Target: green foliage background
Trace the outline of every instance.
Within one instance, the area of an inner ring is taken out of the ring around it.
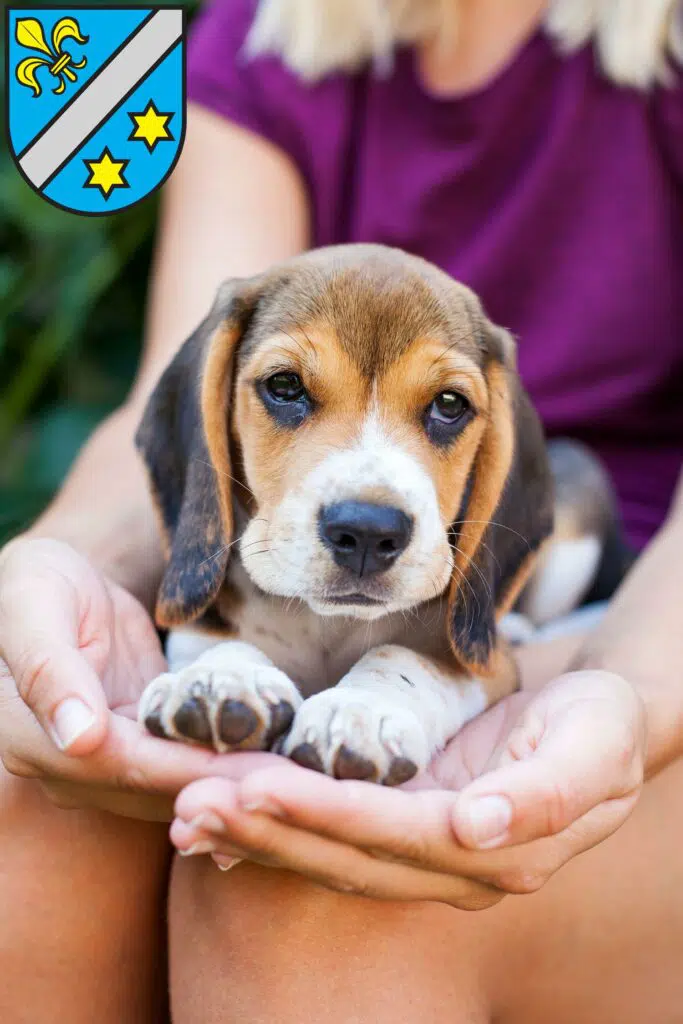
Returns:
[[[60,211],[33,193],[15,169],[6,140],[3,94],[0,148],[0,543],[29,523],[51,498],[78,449],[100,419],[124,399],[139,356],[145,297],[157,203],[153,197],[129,211],[102,218],[88,218]]]

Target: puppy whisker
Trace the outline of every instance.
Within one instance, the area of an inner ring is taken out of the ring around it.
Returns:
[[[238,544],[241,539],[240,536],[229,543],[221,547],[215,552],[198,564],[200,568],[204,565],[216,559],[226,552],[230,550],[234,545]]]
[[[481,580],[485,592],[489,599],[493,602],[493,593],[491,583],[486,577],[481,569],[473,559],[466,556],[463,552],[456,548],[457,552],[467,558],[468,564],[477,574]]]
[[[490,555],[499,570],[501,570],[501,565],[492,548],[482,539],[479,542],[479,546],[485,549]],[[446,532],[448,536],[458,537],[460,531],[450,530]]]
[[[481,604],[474,588],[464,572],[454,563],[452,567],[453,571],[458,573],[463,582],[467,584],[477,605],[477,609],[480,615],[481,613]],[[469,629],[470,622],[469,609],[467,601],[463,593],[463,600],[465,605],[466,619],[466,630]]]
[[[531,552],[531,546],[527,538],[517,531],[505,524],[497,522],[493,520],[484,520],[464,519],[466,520],[455,521],[451,526],[458,526],[472,524],[483,524],[493,526],[507,530],[520,538]],[[449,533],[457,531],[448,530]]]
[[[250,498],[253,498],[253,493],[246,485],[224,470],[216,467],[211,463],[196,456],[192,456],[193,460],[203,464],[212,469],[215,473],[225,477],[227,479],[241,487],[246,491]]]
[[[200,569],[204,565],[214,560],[219,557],[227,551],[231,550],[234,546],[240,543],[242,539],[242,534],[227,544],[221,547],[205,559],[199,564]],[[242,552],[249,548],[253,544],[260,543],[260,541],[255,541],[240,548],[240,552]],[[258,522],[259,521],[268,523],[268,520],[263,518],[255,517],[252,521]]]

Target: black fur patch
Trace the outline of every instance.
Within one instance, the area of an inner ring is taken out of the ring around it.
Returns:
[[[159,510],[169,550],[169,557],[158,597],[157,614],[163,625],[175,625],[196,619],[215,598],[224,580],[229,554],[228,543],[222,519],[216,474],[205,439],[200,402],[200,390],[205,359],[210,341],[219,325],[226,320],[243,327],[248,323],[251,308],[242,295],[233,295],[229,285],[222,288],[210,314],[182,347],[159,381],[150,398],[136,437],[136,444],[144,459],[150,476],[153,494]]]
[[[526,560],[537,551],[540,545],[551,533],[553,521],[553,486],[543,433],[537,416],[524,392],[518,384],[512,412],[514,424],[515,446],[513,462],[496,510],[460,586],[459,598],[454,604],[450,626],[455,647],[473,664],[485,665],[493,652],[496,642],[496,611],[506,598]],[[463,509],[458,517],[459,521],[466,518],[472,487],[468,486]]]

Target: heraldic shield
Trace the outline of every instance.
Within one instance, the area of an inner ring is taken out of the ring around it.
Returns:
[[[133,205],[159,187],[171,173],[182,148],[185,130],[185,18],[181,7],[94,6],[7,8],[7,120],[11,153],[19,170],[34,190],[56,206],[85,215],[109,214]]]

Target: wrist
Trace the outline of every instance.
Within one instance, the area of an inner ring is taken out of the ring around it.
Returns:
[[[81,454],[63,487],[50,505],[23,536],[27,538],[52,538],[69,544],[109,578],[133,594],[149,609],[153,607],[163,567],[163,558],[154,514],[142,465],[133,446],[133,435],[139,419],[139,409],[125,405],[103,423]]]
[[[641,701],[644,708],[647,745],[645,771],[646,777],[652,777],[677,758],[683,755],[683,697],[675,683],[677,671],[662,661],[661,655],[642,649],[637,653],[631,647],[627,652],[617,644],[601,647],[597,635],[593,642],[578,654],[571,666],[571,670],[604,671],[619,676],[629,683]]]
[[[152,535],[145,542],[140,534],[139,523],[123,514],[94,529],[87,516],[73,515],[67,510],[53,512],[48,511],[21,536],[26,539],[52,539],[66,543],[84,557],[104,575],[128,591],[140,601],[149,612],[153,609],[161,574],[161,554],[156,536]]]

